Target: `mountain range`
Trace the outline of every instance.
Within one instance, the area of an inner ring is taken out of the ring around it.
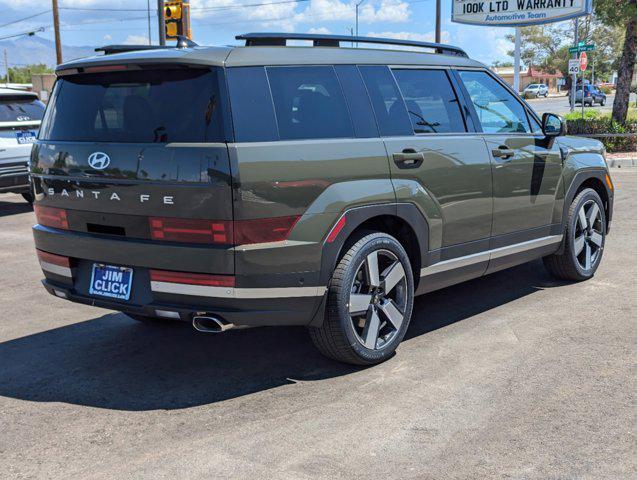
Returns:
[[[16,39],[0,41],[0,63],[3,63],[4,57],[4,49],[6,49],[8,61],[11,66],[24,66],[28,64],[45,64],[50,67],[55,67],[56,63],[55,45],[53,41],[37,36],[21,37]],[[70,46],[62,45],[63,60],[65,61],[88,56],[95,55],[94,47],[86,46]],[[4,67],[0,70],[4,71]]]

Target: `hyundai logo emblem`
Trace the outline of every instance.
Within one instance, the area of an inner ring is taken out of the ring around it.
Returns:
[[[98,170],[102,170],[106,168],[110,165],[110,157],[106,153],[100,152],[95,152],[88,156],[88,162],[90,166],[94,169]]]

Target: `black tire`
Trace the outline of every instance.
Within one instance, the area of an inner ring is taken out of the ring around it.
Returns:
[[[543,258],[544,264],[550,273],[558,279],[577,281],[587,280],[593,277],[601,261],[605,244],[606,228],[606,222],[604,206],[600,197],[595,190],[588,188],[581,191],[573,200],[569,208],[564,243],[564,248],[562,254],[554,254]],[[591,224],[591,216],[595,212],[600,214]],[[584,212],[585,220],[580,217],[582,211]],[[588,228],[581,227],[585,221]],[[595,205],[598,210],[590,210]]]
[[[324,321],[320,327],[311,327],[309,331],[312,341],[322,354],[337,361],[357,365],[373,365],[384,361],[392,356],[404,336],[410,321],[413,307],[414,279],[409,258],[402,245],[393,237],[383,232],[365,234],[351,245],[340,260],[334,272],[329,286],[327,304]],[[362,300],[360,313],[351,313],[356,303],[354,296]],[[377,274],[369,273],[372,268],[374,256]],[[365,276],[370,286],[365,287]],[[367,308],[363,305],[368,297]]]
[[[605,100],[603,100],[600,102],[600,106],[603,106],[601,107],[605,106]]]

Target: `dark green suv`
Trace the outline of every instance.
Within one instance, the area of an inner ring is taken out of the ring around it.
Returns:
[[[177,320],[191,322],[198,331],[219,332],[237,326],[306,325],[316,346],[328,357],[355,364],[374,364],[392,355],[408,328],[415,296],[539,258],[558,279],[584,280],[593,276],[600,263],[612,214],[613,189],[600,142],[564,136],[564,122],[550,113],[541,119],[504,82],[457,47],[422,42],[300,34],[247,34],[241,47],[200,47],[181,40],[178,47],[109,46],[101,55],[58,66],[58,78],[30,161],[38,223],[33,230],[47,290],[60,298],[120,311],[140,321]],[[377,43],[386,49],[354,48],[366,43]],[[310,42],[310,46],[287,46],[289,40]]]

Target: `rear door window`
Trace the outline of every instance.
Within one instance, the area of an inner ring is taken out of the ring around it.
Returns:
[[[62,77],[57,81],[51,100],[51,105],[43,122],[40,138],[45,140],[87,142],[162,143],[175,142],[225,142],[222,108],[222,100],[219,89],[218,69],[151,69],[145,70],[73,75]]]
[[[411,122],[414,133],[418,134],[427,133],[457,133],[466,131],[458,100],[445,71],[441,70],[398,69],[393,71],[403,97]]]
[[[354,137],[353,129],[347,105],[345,101],[341,87],[332,66],[310,66],[306,67],[266,67],[275,110],[280,140],[298,139],[347,138]]]
[[[388,67],[384,66],[358,66],[364,80],[376,117],[381,136],[390,136],[413,135],[413,132],[408,114],[405,105],[395,81]]]
[[[460,71],[459,74],[475,108],[484,133],[527,133],[531,131],[525,109],[521,103],[503,86],[488,74],[482,71]]]
[[[44,104],[34,97],[23,95],[17,95],[13,96],[0,96],[0,122],[25,122],[41,120],[44,114],[45,108]]]

